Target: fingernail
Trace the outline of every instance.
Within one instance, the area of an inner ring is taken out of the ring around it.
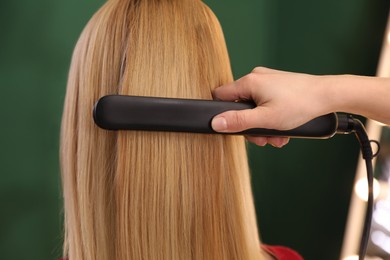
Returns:
[[[280,144],[268,143],[275,148],[279,148],[283,147],[283,144]]]
[[[227,123],[225,118],[221,117],[217,117],[213,119],[211,125],[214,130],[218,132],[219,132],[223,131],[227,129]]]

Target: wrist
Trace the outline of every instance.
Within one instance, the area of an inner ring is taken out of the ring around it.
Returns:
[[[342,100],[340,97],[340,90],[337,86],[339,80],[338,77],[340,76],[327,75],[322,76],[315,76],[316,79],[314,83],[315,85],[315,92],[314,94],[317,111],[314,111],[319,115],[321,115],[339,111],[339,107]]]
[[[356,91],[350,83],[352,77],[354,76],[348,75],[329,75],[325,76],[318,76],[322,78],[319,87],[320,95],[323,101],[322,106],[323,112],[324,114],[334,112],[350,112],[351,108],[347,106],[349,106],[352,101],[349,99],[352,99],[355,91]]]

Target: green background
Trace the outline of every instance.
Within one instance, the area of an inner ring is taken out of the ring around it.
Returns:
[[[0,259],[56,259],[61,253],[61,202],[58,159],[58,142],[60,121],[68,68],[73,47],[82,29],[90,17],[104,1],[100,0],[81,1],[18,0],[0,2],[0,182]],[[301,0],[296,1],[268,0],[206,0],[207,4],[211,7],[219,18],[225,33],[235,77],[239,78],[258,66],[318,74],[338,74],[343,73],[369,75],[374,76],[390,3],[385,0],[371,1],[367,0],[323,1]],[[280,149],[270,147],[262,148],[249,145],[253,184],[261,234],[265,243],[287,245],[297,250],[307,259],[326,260],[339,258],[346,217],[359,148],[354,136],[337,136],[329,140],[292,140],[287,147]]]

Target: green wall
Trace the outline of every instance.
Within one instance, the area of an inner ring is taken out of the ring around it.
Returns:
[[[0,2],[0,152],[0,245],[1,259],[55,259],[61,253],[61,202],[58,160],[58,143],[60,119],[67,75],[72,49],[83,27],[104,0],[84,1],[17,0]],[[374,1],[362,0],[331,1],[233,0],[207,0],[206,2],[218,16],[224,29],[235,77],[239,78],[259,65],[288,70],[319,74],[337,74],[342,73],[374,75],[390,2],[383,0]],[[249,146],[253,185],[260,228],[264,243],[289,245],[301,252],[305,259],[338,259],[358,152],[358,145],[353,136],[338,136],[330,140],[292,140],[286,148],[280,149]]]

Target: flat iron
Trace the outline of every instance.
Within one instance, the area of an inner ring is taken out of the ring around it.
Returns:
[[[96,124],[101,128],[108,130],[134,130],[157,131],[185,132],[215,134],[222,134],[212,129],[211,124],[213,117],[223,112],[230,110],[237,110],[252,109],[256,107],[255,103],[245,102],[234,102],[207,100],[185,99],[135,96],[109,95],[101,98],[96,102],[93,112],[93,117]],[[319,117],[312,120],[303,125],[291,130],[282,131],[271,129],[255,128],[232,134],[258,136],[279,136],[299,138],[313,138],[324,139],[332,137],[335,133],[344,133],[346,128],[347,116],[343,114],[330,113]]]

